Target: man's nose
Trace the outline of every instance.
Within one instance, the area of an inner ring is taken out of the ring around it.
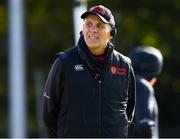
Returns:
[[[91,31],[95,33],[98,32],[98,28],[95,26],[94,25],[91,29]]]

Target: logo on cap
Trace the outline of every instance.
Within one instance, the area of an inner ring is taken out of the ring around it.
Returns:
[[[80,16],[82,17],[80,18],[84,19],[87,15],[91,13],[95,14],[100,17],[103,21],[103,22],[108,23],[109,23],[114,29],[115,25],[114,17],[109,9],[101,5],[99,5],[97,6],[92,7]]]
[[[103,15],[105,14],[105,10],[99,6],[100,7],[96,6],[89,9],[91,10],[88,11],[92,11]]]

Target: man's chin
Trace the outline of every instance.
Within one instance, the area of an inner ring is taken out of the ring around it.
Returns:
[[[88,42],[87,45],[91,47],[95,47],[99,46],[99,43],[91,41],[92,42]]]
[[[93,48],[91,49],[96,48],[99,46],[96,44],[91,44],[87,45],[88,47],[89,48]]]

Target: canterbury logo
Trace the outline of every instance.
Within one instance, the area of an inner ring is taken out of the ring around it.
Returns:
[[[75,67],[75,71],[84,71],[84,68],[82,64],[77,64],[79,65],[75,65],[74,69]]]

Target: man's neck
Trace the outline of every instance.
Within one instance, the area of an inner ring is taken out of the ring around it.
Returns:
[[[103,55],[105,53],[106,47],[94,48],[89,48],[88,46],[88,48],[92,54],[96,56]]]

